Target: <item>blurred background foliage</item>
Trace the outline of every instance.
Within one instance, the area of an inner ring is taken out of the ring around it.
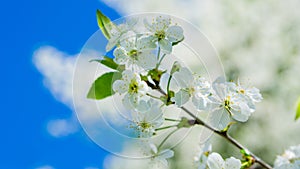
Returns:
[[[295,116],[295,106],[297,98],[300,96],[300,80],[299,76],[300,70],[300,1],[296,0],[287,0],[283,1],[277,0],[250,0],[238,1],[184,0],[148,1],[130,0],[125,2],[104,0],[107,4],[112,6],[118,10],[121,14],[128,14],[136,12],[166,12],[186,19],[197,25],[204,34],[206,34],[216,48],[222,61],[228,80],[237,81],[254,86],[260,89],[264,98],[263,102],[258,104],[256,111],[247,123],[234,125],[230,130],[230,134],[248,148],[263,159],[272,165],[277,154],[282,154],[285,149],[292,145],[296,145],[300,144],[300,122],[294,120]],[[189,143],[193,142],[197,142],[196,137],[192,139],[187,139],[185,143],[176,148],[176,157],[171,160],[171,168],[192,168],[192,163],[191,154],[196,155],[194,150]],[[222,153],[224,157],[233,156],[240,157],[239,151],[222,139],[217,136],[213,138],[213,150]]]

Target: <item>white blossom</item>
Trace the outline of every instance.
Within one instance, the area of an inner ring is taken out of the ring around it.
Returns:
[[[284,154],[280,156],[277,156],[277,157],[274,164],[274,169],[299,169],[300,167],[300,145],[296,146],[292,146],[284,152]]]
[[[180,107],[181,106],[187,102],[188,102],[191,97],[192,101],[196,108],[200,110],[204,110],[207,108],[208,100],[209,102],[208,97],[210,93],[210,85],[208,81],[206,81],[204,77],[201,77],[197,75],[193,75],[188,68],[183,67],[173,74],[173,76],[178,85],[181,89],[177,92],[176,92],[174,97],[170,99],[172,100],[170,101],[174,101],[176,105]]]
[[[224,162],[224,160],[220,154],[214,152],[209,155],[207,160],[207,164],[209,168],[210,169],[240,169],[242,165],[240,160],[233,157],[227,158]]]
[[[210,101],[211,101],[209,106],[212,112],[211,113],[211,118],[210,118],[212,125],[213,125],[219,129],[223,129],[228,125],[231,120],[231,116],[234,119],[238,121],[243,122],[247,121],[252,112],[246,101],[239,96],[241,95],[237,95],[235,91],[232,88],[233,83],[229,82],[224,82],[226,81],[222,78],[217,78],[213,83],[212,85],[213,91],[211,96],[209,96]]]
[[[142,106],[145,107],[139,111],[135,112],[133,119],[134,124],[133,128],[137,131],[138,137],[144,138],[148,138],[154,135],[155,133],[155,129],[159,128],[163,123],[164,121],[163,114],[158,101],[152,100],[154,99],[151,99],[144,104],[146,106]]]
[[[125,93],[125,95],[123,99],[123,102],[124,106],[130,109],[136,108],[138,109],[142,109],[139,107],[143,106],[143,104],[139,104],[141,101],[146,95],[147,91],[149,91],[150,90],[146,83],[145,82],[141,80],[140,75],[129,70],[125,70],[122,74],[122,79],[120,80],[116,80],[113,84],[113,90],[118,93],[121,94]]]
[[[258,89],[254,87],[248,87],[240,84],[240,82],[236,83],[238,84],[232,83],[227,84],[230,85],[232,89],[233,90],[235,91],[237,96],[235,97],[239,97],[239,99],[243,100],[248,106],[250,108],[251,112],[254,112],[255,110],[255,103],[261,102],[262,98],[263,99],[261,94],[259,90],[260,89]]]
[[[197,169],[207,169],[207,161],[208,157],[212,150],[212,147],[210,143],[208,142],[206,142],[206,143],[200,146],[200,150],[198,154],[194,157],[194,161],[197,167]]]
[[[106,51],[109,51],[123,40],[126,39],[131,36],[135,34],[134,27],[137,24],[138,20],[137,18],[132,18],[127,20],[123,23],[118,25],[112,25],[112,29],[110,30],[110,34],[111,36],[109,40],[108,38],[108,42],[106,47]]]
[[[153,39],[153,41],[158,42],[159,45],[163,52],[168,54],[171,53],[172,49],[172,44],[173,42],[177,42],[183,39],[183,29],[179,26],[176,25],[170,26],[171,22],[171,19],[168,17],[163,16],[159,16],[154,20],[153,20],[151,24],[146,20],[144,20],[145,27],[153,34],[149,37]]]
[[[120,42],[120,46],[115,49],[113,54],[115,55],[114,61],[119,64],[123,65],[124,64],[128,67],[126,68],[136,65],[146,70],[152,69],[156,66],[157,60],[156,56],[153,52],[153,49],[157,46],[153,43],[152,43],[150,38],[148,37],[142,37],[138,38],[134,36],[124,40]]]
[[[172,158],[174,155],[174,151],[169,149],[158,150],[158,148],[153,144],[148,145],[150,146],[150,153],[152,157],[151,158],[152,163],[159,165],[168,166],[168,162],[167,159]]]

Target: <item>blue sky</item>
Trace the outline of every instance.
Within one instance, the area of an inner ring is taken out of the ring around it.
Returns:
[[[57,169],[60,169],[92,167],[102,168],[103,159],[107,153],[91,141],[89,139],[82,130],[66,137],[59,138],[55,138],[49,135],[46,129],[46,125],[49,120],[59,118],[67,118],[72,115],[72,111],[66,106],[56,100],[44,85],[42,76],[35,67],[32,61],[32,57],[34,50],[43,45],[51,45],[70,54],[74,54],[78,53],[83,45],[90,36],[98,29],[95,16],[95,12],[98,7],[113,19],[120,17],[116,12],[97,0],[89,1],[80,0],[74,1],[44,0],[32,0],[30,1],[8,1],[2,2],[0,11],[1,23],[1,48],[2,54],[1,74],[2,80],[1,87],[2,95],[1,99],[2,115],[0,126],[1,133],[0,146],[0,169],[31,169],[46,165],[50,165]]]

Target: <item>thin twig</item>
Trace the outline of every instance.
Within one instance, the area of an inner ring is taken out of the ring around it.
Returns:
[[[246,148],[241,144],[233,138],[230,136],[229,136],[227,132],[221,131],[218,130],[207,124],[191,112],[187,109],[185,107],[181,107],[181,109],[187,113],[189,115],[195,119],[195,124],[201,125],[208,129],[224,138],[236,147],[241,150],[249,150]],[[259,164],[263,167],[267,169],[272,169],[272,167],[264,161],[262,160],[253,153],[249,151],[249,155],[250,154],[253,159],[254,157],[255,162]],[[166,95],[166,94],[162,89],[158,87],[158,90],[161,94]]]

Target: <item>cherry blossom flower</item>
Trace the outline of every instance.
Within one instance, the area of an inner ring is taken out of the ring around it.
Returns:
[[[152,49],[153,49],[157,46],[153,43],[152,43],[148,37],[136,38],[138,37],[132,37],[120,42],[120,46],[115,49],[113,54],[115,55],[114,61],[119,64],[123,65],[124,63],[127,67],[131,67],[136,65],[146,70],[152,69],[156,66],[157,60],[157,59]]]
[[[180,107],[190,100],[188,99],[192,98],[192,101],[196,108],[200,110],[205,110],[207,106],[208,102],[208,97],[210,93],[210,85],[208,81],[206,81],[204,77],[201,77],[197,75],[193,75],[188,68],[183,67],[173,74],[173,76],[178,85],[181,89],[177,92],[173,98],[171,98],[171,101],[174,101],[176,105]]]
[[[206,142],[206,143],[200,146],[200,150],[197,156],[195,156],[194,161],[198,169],[207,169],[207,161],[208,157],[212,150],[212,147],[210,143],[208,142]]]
[[[148,138],[154,135],[155,133],[155,129],[159,128],[163,123],[164,121],[163,114],[159,105],[159,102],[152,99],[150,99],[145,105],[143,110],[135,112],[133,119],[134,124],[133,128],[138,132],[138,137],[144,138]]]
[[[112,25],[112,29],[110,31],[110,35],[111,35],[110,39],[109,39],[106,47],[106,51],[109,51],[123,40],[128,38],[135,34],[134,27],[137,24],[138,20],[137,18],[132,18],[127,20],[125,21],[127,22],[117,25]]]
[[[151,24],[146,20],[144,20],[145,27],[153,34],[149,37],[154,40],[152,41],[158,42],[159,45],[163,52],[168,54],[171,53],[172,49],[172,43],[181,41],[184,38],[183,33],[183,29],[179,26],[176,25],[170,26],[171,22],[171,19],[168,17],[162,16],[158,16]]]
[[[152,157],[151,159],[154,164],[156,163],[158,165],[168,166],[168,162],[167,159],[172,158],[174,155],[174,151],[169,149],[159,150],[158,149],[155,144],[151,144],[149,145],[151,150],[150,152]]]
[[[209,155],[207,160],[207,164],[209,168],[210,169],[240,169],[242,165],[240,160],[233,157],[227,158],[225,161],[220,154],[214,152]]]
[[[277,157],[274,164],[274,169],[296,169],[300,168],[300,145],[296,146],[292,146],[284,152],[284,154],[280,156],[277,156]]]
[[[219,129],[223,129],[228,125],[231,120],[231,117],[236,120],[242,122],[243,122],[247,121],[252,112],[247,103],[244,99],[241,99],[232,88],[233,83],[229,82],[225,82],[224,78],[218,78],[213,82],[212,87],[213,89],[212,94],[209,98],[211,102],[209,102],[209,107],[211,110],[211,118],[210,118],[212,125],[218,128]]]
[[[122,74],[122,79],[120,80],[116,80],[113,84],[113,90],[118,93],[121,94],[125,93],[125,95],[123,99],[123,103],[125,107],[130,108],[128,109],[138,108],[144,104],[139,104],[142,98],[146,96],[147,91],[149,91],[150,90],[146,83],[143,81],[141,79],[139,75],[140,74],[135,73],[130,70],[125,70]]]

